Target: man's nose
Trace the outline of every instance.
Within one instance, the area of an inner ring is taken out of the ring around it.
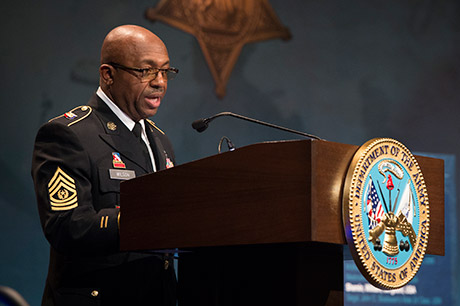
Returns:
[[[156,77],[150,81],[150,85],[153,87],[156,86],[161,86],[167,83],[167,77],[165,73],[164,75],[162,71],[159,71],[156,75]]]

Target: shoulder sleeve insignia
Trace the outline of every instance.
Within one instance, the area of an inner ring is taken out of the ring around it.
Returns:
[[[149,119],[146,119],[146,120],[150,125],[150,126],[154,128],[162,134],[165,135],[165,133],[160,129],[159,129],[153,121]]]
[[[93,109],[89,106],[79,106],[69,111],[64,114],[49,120],[49,122],[53,121],[60,118],[64,118],[72,122],[68,122],[67,125],[70,126],[84,119],[90,115]]]
[[[50,181],[48,185],[49,194],[51,207],[52,210],[57,211],[69,210],[74,208],[78,206],[77,197],[77,193],[76,189],[75,180],[68,175],[59,167],[58,167],[54,175]]]

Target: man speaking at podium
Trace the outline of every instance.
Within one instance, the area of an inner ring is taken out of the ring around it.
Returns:
[[[176,280],[172,262],[169,256],[119,251],[120,181],[174,166],[174,155],[172,147],[166,135],[147,118],[155,115],[166,92],[168,83],[179,71],[171,67],[167,48],[159,37],[141,26],[125,25],[113,29],[105,38],[101,49],[100,86],[87,105],[75,108],[43,125],[37,134],[32,161],[32,172],[40,217],[44,233],[51,246],[49,270],[42,305],[176,305]]]

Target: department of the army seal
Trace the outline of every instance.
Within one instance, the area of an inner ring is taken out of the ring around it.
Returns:
[[[359,148],[353,158],[346,177],[345,182],[343,201],[343,220],[347,241],[356,264],[367,280],[375,286],[384,289],[395,289],[406,285],[416,274],[423,260],[428,242],[429,224],[429,210],[428,197],[424,180],[421,170],[415,158],[405,146],[396,140],[387,138],[377,138],[369,141]]]

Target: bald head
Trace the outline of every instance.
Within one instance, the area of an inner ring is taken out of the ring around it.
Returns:
[[[134,57],[139,57],[142,48],[147,47],[157,49],[158,52],[167,52],[166,47],[160,38],[150,31],[142,27],[134,25],[124,25],[115,28],[111,31],[108,34],[104,40],[101,50],[101,64],[113,62],[127,64],[128,61]]]
[[[169,56],[165,45],[160,38],[148,30],[139,26],[131,25],[124,25],[116,28],[109,32],[103,43],[101,51],[101,64],[99,69],[100,75],[100,86],[109,99],[113,101],[122,111],[135,121],[155,115],[166,92],[168,80],[166,76],[161,73],[148,80],[143,79],[143,72],[150,69],[170,69],[170,63]]]

